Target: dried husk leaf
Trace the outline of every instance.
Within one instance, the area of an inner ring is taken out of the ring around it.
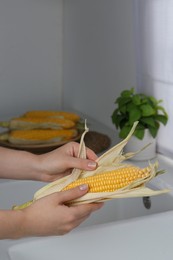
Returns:
[[[169,192],[170,191],[166,189],[164,190],[153,190],[144,186],[141,186],[141,187],[130,189],[132,190],[126,190],[119,192],[115,193],[106,193],[106,195],[103,191],[103,193],[89,193],[80,198],[70,202],[68,203],[71,204],[76,205],[90,203],[96,203],[108,201],[114,199],[123,198],[142,197],[150,196],[154,196],[162,194]],[[92,197],[91,195],[92,194]]]

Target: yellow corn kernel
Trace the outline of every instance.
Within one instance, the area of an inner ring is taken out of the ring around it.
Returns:
[[[26,117],[60,117],[71,120],[75,122],[79,121],[80,120],[80,116],[78,114],[70,112],[62,111],[57,111],[41,110],[32,110],[34,111],[29,111],[24,114],[23,116]]]
[[[52,143],[56,142],[69,140],[73,138],[77,135],[77,131],[76,129],[58,130],[50,130],[37,129],[33,130],[14,130],[9,132],[8,134],[6,133],[7,140],[11,143],[16,144],[37,144]]]
[[[149,176],[149,169],[147,168],[141,169],[137,167],[133,166],[128,166],[111,171],[97,174],[97,175],[87,177],[78,179],[67,186],[62,190],[68,190],[82,184],[87,184],[89,187],[89,192],[93,193],[102,192],[112,192],[123,188],[129,185],[133,182],[139,179],[145,178]]]

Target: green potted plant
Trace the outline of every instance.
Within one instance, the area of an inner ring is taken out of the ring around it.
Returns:
[[[140,94],[135,92],[134,88],[129,89],[131,90],[126,90],[122,91],[119,97],[115,100],[116,108],[113,113],[111,117],[112,121],[115,126],[119,131],[119,137],[123,139],[127,136],[134,122],[137,121],[139,122],[133,135],[137,139],[145,142],[145,135],[151,135],[152,140],[156,138],[161,122],[161,124],[166,125],[168,120],[168,116],[163,106],[161,106],[162,100],[158,100],[152,96],[148,96],[144,94]]]

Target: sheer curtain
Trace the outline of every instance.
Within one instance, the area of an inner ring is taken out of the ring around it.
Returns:
[[[169,116],[169,120],[166,126],[161,125],[157,139],[158,147],[158,152],[162,153],[173,158],[173,0],[134,0],[135,20],[135,28],[137,63],[137,85],[138,91],[148,94],[154,95],[158,99],[162,99],[163,101],[162,105],[164,106]]]

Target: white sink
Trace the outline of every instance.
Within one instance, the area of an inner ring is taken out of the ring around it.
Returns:
[[[150,197],[149,200],[150,204],[151,202],[151,207],[152,208],[148,209],[144,206],[143,199],[144,198],[137,198],[119,199],[107,202],[106,202],[104,207],[99,211],[95,212],[89,219],[84,222],[81,226],[87,226],[105,223],[119,221],[150,215],[159,213],[173,210],[173,197],[167,194],[163,194],[165,195],[160,195],[156,197]]]
[[[34,193],[40,188],[46,184],[42,182],[30,181],[13,181],[9,180],[11,181],[1,182],[0,185],[0,195],[1,193],[0,200],[0,208],[3,209],[9,209],[13,207],[11,206],[18,205],[19,205],[27,201],[32,199]]]
[[[171,212],[163,213],[149,216],[149,217],[133,219],[128,221],[112,223],[94,226],[76,230],[62,237],[56,237],[42,238],[32,241],[24,242],[10,247],[8,253],[11,260],[38,260],[36,259],[46,260],[50,259],[55,260],[59,259],[64,260],[70,259],[97,260],[108,260],[117,259],[128,260],[141,259],[139,260],[154,259],[160,260],[167,259],[172,259],[172,248],[173,234],[172,230],[173,222],[173,216]]]

